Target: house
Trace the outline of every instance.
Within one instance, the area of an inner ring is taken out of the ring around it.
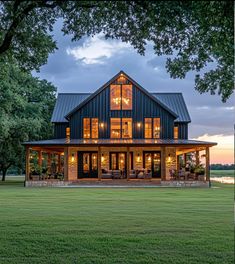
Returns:
[[[25,142],[26,150],[26,186],[62,185],[77,184],[85,182],[107,183],[111,184],[118,181],[127,182],[151,182],[151,184],[191,186],[209,186],[209,148],[217,143],[192,140],[188,140],[188,126],[191,121],[182,93],[150,93],[124,72],[121,71],[100,88],[93,93],[59,93],[57,99],[51,121],[54,125],[54,138],[49,140]],[[200,159],[204,159],[205,169],[199,166]],[[202,172],[200,177],[200,168]]]

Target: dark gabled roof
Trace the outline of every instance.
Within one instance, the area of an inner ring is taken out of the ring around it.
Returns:
[[[157,103],[162,106],[162,107],[176,118],[178,115],[171,109],[163,103],[141,86],[134,80],[125,73],[126,72],[121,71],[117,74],[111,79],[101,87],[93,93],[88,97],[81,103],[66,115],[65,118],[69,118],[72,114],[78,110],[83,106],[97,95],[113,82],[120,74],[124,74],[126,78],[142,91],[144,93]]]
[[[66,120],[65,117],[66,115],[76,107],[82,103],[86,98],[90,96],[90,93],[59,93],[57,98],[55,106],[53,112],[51,120],[51,122],[55,123],[56,122],[68,122],[67,118]]]
[[[51,122],[68,122],[68,120],[64,118],[66,115],[80,104],[87,98],[92,94],[90,93],[59,93],[57,99],[55,107],[53,113],[52,117]],[[181,93],[150,93],[153,95],[160,101],[166,105],[174,111],[178,116],[178,118],[174,121],[179,122],[191,122],[191,120],[183,97]]]
[[[62,139],[43,140],[39,141],[24,142],[23,145],[42,146],[42,145],[53,146],[57,145],[58,146],[65,146],[70,145],[68,146],[75,145],[73,146],[80,145],[116,145],[141,145],[179,145],[190,146],[194,145],[203,146],[214,146],[218,144],[214,142],[200,141],[196,140],[178,139],[71,139],[69,140],[65,138]]]
[[[181,93],[152,93],[155,97],[170,108],[176,113],[178,114],[178,118],[174,121],[177,122],[191,122],[191,119],[189,115],[188,110],[185,103],[183,96]]]

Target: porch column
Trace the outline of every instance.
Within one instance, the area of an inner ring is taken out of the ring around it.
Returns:
[[[38,164],[41,168],[42,164],[42,152],[40,149],[38,152]]]
[[[185,153],[183,154],[184,162],[184,166],[186,166],[187,162],[187,153]]]
[[[210,181],[210,167],[209,169],[210,163],[210,158],[209,151],[209,147],[206,147],[206,172],[205,170],[206,174],[206,181]]]
[[[28,181],[29,180],[30,166],[30,149],[27,145],[26,150],[26,168],[25,181]]]
[[[166,180],[166,160],[165,156],[166,152],[166,147],[161,147],[161,178],[162,180]]]
[[[67,181],[68,181],[68,157],[69,159],[68,154],[68,148],[64,148],[64,180]]]
[[[180,155],[177,155],[177,159],[176,157],[177,163],[177,171],[181,170],[180,169]]]
[[[198,166],[200,162],[199,157],[199,151],[196,151],[195,155],[196,157],[196,166]]]
[[[47,163],[49,170],[50,173],[52,173],[51,166],[51,153],[48,153],[48,162],[47,160],[48,164]]]
[[[127,147],[127,180],[129,180],[130,170],[130,163],[129,165],[130,161],[130,147]]]
[[[101,165],[101,148],[102,147],[98,146],[98,179],[100,182],[102,174]]]
[[[61,156],[62,155],[58,154],[58,171],[60,174],[61,170]]]

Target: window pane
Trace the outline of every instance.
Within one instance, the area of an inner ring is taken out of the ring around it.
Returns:
[[[69,139],[70,137],[70,128],[68,126],[66,129],[66,138]]]
[[[111,156],[111,170],[116,170],[117,168],[117,157],[116,153],[112,153]]]
[[[154,125],[154,138],[160,138],[160,118],[155,118],[153,119]]]
[[[152,157],[151,153],[145,153],[145,158],[144,156],[145,160],[145,169],[152,170],[151,166],[152,168]]]
[[[98,138],[98,118],[92,118],[92,128],[91,126],[92,132],[91,131],[92,134],[92,138]]]
[[[90,157],[89,153],[84,153],[83,156],[83,172],[87,172],[85,173],[89,172],[90,168],[89,170],[90,166]]]
[[[122,109],[125,110],[132,110],[132,85],[122,85]]]
[[[145,118],[145,138],[152,138],[152,118]]]
[[[97,153],[92,153],[92,171],[96,171],[97,169]]]
[[[122,121],[122,138],[132,138],[132,118],[123,118]]]
[[[113,110],[120,110],[121,108],[121,86],[119,85],[111,85],[110,88],[110,109]]]
[[[83,138],[90,138],[90,118],[84,118],[83,121]]]
[[[118,160],[119,164],[118,168],[119,167],[118,169],[124,171],[125,169],[125,154],[123,153],[119,153],[118,156]]]
[[[119,118],[111,118],[111,136],[109,137],[114,138],[120,138],[121,136],[121,119]]]
[[[178,139],[178,126],[174,126],[174,139]]]
[[[124,84],[128,81],[126,79],[123,75],[119,75],[121,76],[117,79],[117,83],[120,84]]]

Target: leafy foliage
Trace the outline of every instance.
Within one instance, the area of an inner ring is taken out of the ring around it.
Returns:
[[[9,167],[13,165],[18,167],[22,167],[24,156],[24,147],[20,144],[26,140],[37,140],[43,138],[49,138],[52,134],[52,125],[49,123],[55,100],[55,87],[46,81],[35,78],[28,73],[24,72],[14,65],[8,63],[0,62],[0,171],[2,171],[4,175]]]
[[[1,1],[0,8],[0,55],[9,59],[13,57],[17,60],[20,66],[27,69],[37,69],[46,62],[48,55],[57,48],[51,32],[56,19],[63,18],[63,34],[72,34],[74,40],[78,40],[85,35],[91,36],[103,32],[107,38],[115,38],[131,44],[140,54],[144,54],[147,43],[152,42],[156,55],[169,55],[166,67],[172,78],[184,78],[189,71],[196,71],[195,80],[195,88],[201,93],[207,92],[220,94],[224,103],[233,92],[233,55],[234,51],[233,42],[233,1],[109,1],[22,1],[17,0],[13,1]],[[209,67],[212,62],[213,68]]]

